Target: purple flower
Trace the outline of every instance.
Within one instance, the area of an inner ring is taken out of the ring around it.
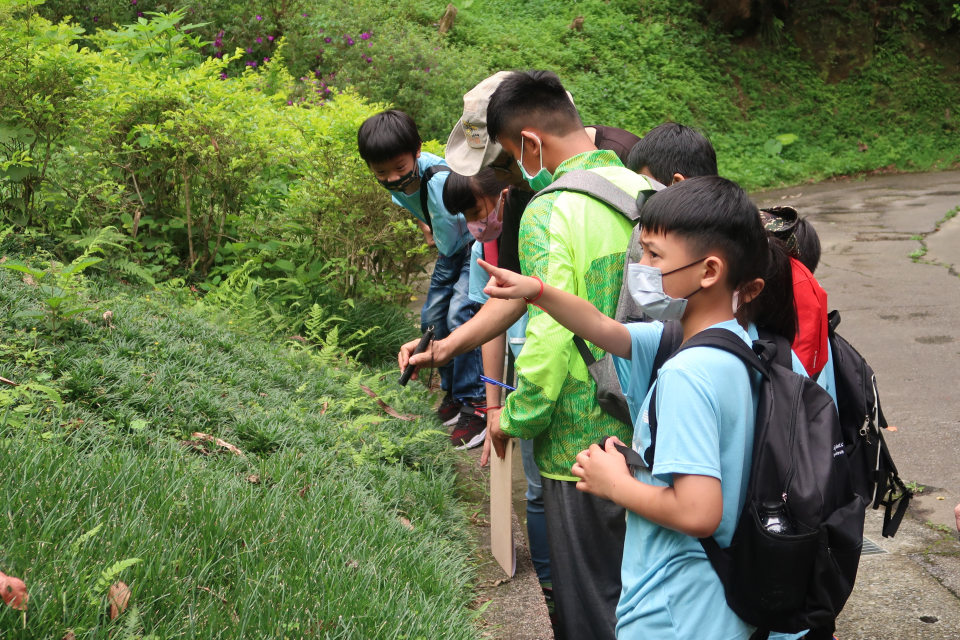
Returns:
[[[248,52],[246,53],[252,53],[252,47],[248,47],[246,51]]]
[[[330,43],[332,42],[332,38],[328,37],[325,37],[324,40],[324,42],[329,44]]]
[[[269,36],[267,37],[268,41],[272,42],[274,39],[274,37],[273,36]]]
[[[365,32],[360,35],[360,39],[363,40],[369,40],[371,36],[369,33]]]
[[[217,59],[222,59],[223,54],[222,52],[218,52],[214,54],[214,57],[219,58]]]
[[[262,44],[263,40],[262,37],[257,37],[255,40],[256,43],[261,44]]]
[[[343,37],[348,45],[349,46],[353,46],[356,42],[348,35],[344,35]]]
[[[138,10],[137,15],[138,17],[142,17],[144,16],[143,12],[139,11]]]
[[[372,43],[368,43],[368,48],[372,48],[373,46],[373,44]]]
[[[302,16],[303,17],[305,18],[309,16],[308,15],[307,13],[303,13]]]
[[[428,67],[424,69],[425,73],[429,73],[430,72],[430,68]]]
[[[318,33],[323,33],[324,31],[323,27],[322,29],[321,27],[318,31]]]
[[[263,62],[265,63],[269,63],[270,59],[269,57],[264,57]]]
[[[98,22],[98,17],[94,17],[93,20],[94,22]]]
[[[320,54],[323,54],[324,53],[324,49],[322,48],[320,48],[319,51]]]
[[[261,15],[257,15],[256,18],[257,21],[262,21],[263,19]]]
[[[287,102],[288,106],[292,106],[293,102],[292,104],[292,101],[289,101]]]
[[[134,5],[138,4],[137,3],[137,0],[131,0],[131,4]]]

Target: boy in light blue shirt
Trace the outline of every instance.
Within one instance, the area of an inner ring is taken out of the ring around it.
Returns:
[[[446,210],[443,201],[444,184],[450,172],[443,158],[421,151],[421,139],[416,125],[410,116],[400,111],[388,110],[371,117],[362,124],[358,132],[358,151],[380,184],[391,192],[394,203],[405,208],[416,218],[429,243],[432,238],[439,253],[421,314],[421,332],[433,324],[436,339],[442,339],[472,318],[480,306],[469,298],[470,253],[473,240],[462,214]],[[442,389],[447,392],[438,410],[438,417],[447,424],[458,423],[451,438],[453,445],[464,445],[461,435],[470,431],[477,420],[474,409],[485,407],[484,388],[479,378],[482,372],[481,352],[479,348],[456,357],[450,364],[439,367]]]
[[[652,468],[631,471],[611,438],[602,450],[597,444],[579,454],[571,471],[579,480],[577,488],[626,507],[628,518],[616,631],[621,640],[656,638],[660,640],[745,640],[755,631],[728,607],[722,585],[697,538],[714,536],[722,548],[729,545],[744,503],[752,458],[757,379],[735,355],[707,347],[685,350],[664,364],[651,391],[649,381],[663,326],[658,322],[622,325],[600,313],[586,301],[531,279],[480,263],[496,280],[484,290],[493,297],[521,298],[538,305],[569,330],[615,356],[616,368],[635,419],[633,448],[643,456],[652,445],[649,424],[649,405],[656,393],[658,428]],[[736,184],[719,177],[701,177],[684,181],[652,197],[641,212],[643,260],[628,266],[628,291],[646,314],[656,319],[681,321],[685,341],[706,329],[726,329],[750,345],[750,337],[734,318],[739,306],[753,301],[766,286],[788,304],[789,313],[757,318],[757,322],[790,340],[797,327],[791,288],[778,274],[789,274],[786,251],[776,241],[769,246],[755,206]]]

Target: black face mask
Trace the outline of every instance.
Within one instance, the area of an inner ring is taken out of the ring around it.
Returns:
[[[411,183],[418,178],[417,171],[417,164],[415,163],[414,168],[399,178],[392,181],[378,180],[379,184],[386,189],[392,191],[404,191],[409,187]]]

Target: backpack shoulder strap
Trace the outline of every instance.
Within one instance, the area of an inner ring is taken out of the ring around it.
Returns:
[[[425,170],[421,176],[420,193],[420,201],[421,209],[426,219],[426,222],[432,233],[433,231],[432,216],[429,210],[428,201],[428,185],[430,180],[436,173],[443,172],[449,172],[453,170],[447,165],[433,165]]]
[[[831,336],[835,332],[837,327],[841,323],[841,318],[839,310],[834,310],[828,313],[828,330]]]
[[[558,191],[570,191],[589,196],[606,204],[631,221],[638,221],[640,209],[647,199],[656,192],[653,188],[641,190],[636,198],[632,196],[624,190],[606,178],[590,170],[575,170],[566,173],[548,186],[534,195],[534,199],[541,196]]]
[[[768,370],[770,363],[776,361],[778,349],[776,344],[763,340],[755,341],[752,349],[744,343],[742,339],[731,331],[726,329],[709,329],[699,333],[686,342],[677,352],[697,347],[705,346],[719,349],[735,355],[749,367],[755,370],[765,377],[769,376]]]
[[[791,371],[793,365],[792,356],[792,346],[786,338],[767,329],[758,327],[758,333],[760,340],[764,340],[775,344],[777,348],[776,357],[774,361],[781,366]]]
[[[648,388],[653,386],[656,380],[659,371],[662,366],[672,355],[678,351],[682,343],[683,337],[683,330],[679,321],[664,322],[663,331],[654,361],[648,386]]]
[[[768,365],[776,359],[777,346],[770,342],[759,340],[755,342],[753,349],[747,346],[739,336],[726,329],[708,329],[694,336],[667,358],[687,349],[698,347],[713,347],[727,352],[739,358],[748,368],[756,370],[764,377],[769,377]],[[658,423],[656,412],[656,382],[654,382],[648,409],[648,421],[651,437],[651,445],[644,451],[643,458],[652,472],[657,437]]]

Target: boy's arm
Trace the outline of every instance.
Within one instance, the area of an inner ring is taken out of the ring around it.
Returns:
[[[711,536],[720,525],[723,513],[723,499],[720,480],[714,477],[688,474],[673,474],[674,486],[661,487],[644,484],[632,476],[624,458],[615,448],[616,438],[610,438],[602,450],[597,444],[580,453],[572,470],[573,474],[580,479],[577,484],[578,489],[612,501],[652,522],[690,536],[700,538]]]
[[[631,355],[631,336],[624,325],[606,316],[587,301],[572,294],[543,283],[536,279],[495,267],[482,260],[477,261],[491,276],[491,280],[483,291],[492,298],[513,299],[528,299],[548,313],[560,324],[575,334],[591,342],[603,350],[625,359],[629,359]]]
[[[421,230],[423,234],[426,244],[431,247],[435,247],[436,245],[433,234],[428,225],[418,219],[414,218],[417,224]]]

